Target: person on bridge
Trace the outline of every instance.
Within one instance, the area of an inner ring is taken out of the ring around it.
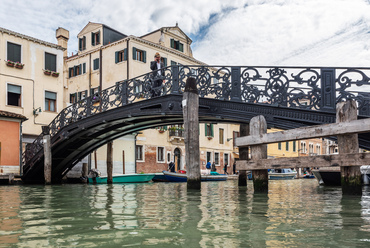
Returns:
[[[161,62],[161,57],[159,53],[157,52],[154,57],[154,61],[151,61],[150,67],[153,72],[153,83],[151,91],[151,96],[153,97],[162,95],[161,94],[161,88],[162,84],[164,81],[164,70],[163,68],[165,67],[163,62]]]

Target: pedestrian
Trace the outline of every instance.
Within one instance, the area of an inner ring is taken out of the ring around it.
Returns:
[[[206,169],[209,170],[211,169],[211,164],[209,160],[206,165]]]
[[[228,164],[226,163],[224,167],[224,173],[227,174],[228,174],[227,171]]]
[[[170,172],[175,172],[175,164],[171,161],[169,164],[168,169]]]
[[[151,61],[150,67],[153,72],[152,77],[153,77],[152,80],[151,96],[153,97],[162,95],[161,94],[161,87],[164,80],[163,81],[164,75],[164,64],[165,63],[161,62],[161,57],[159,53],[157,52],[154,57],[154,61]]]
[[[211,171],[216,172],[215,162],[213,162],[211,166]]]
[[[236,161],[234,161],[233,166],[233,174],[236,174]]]

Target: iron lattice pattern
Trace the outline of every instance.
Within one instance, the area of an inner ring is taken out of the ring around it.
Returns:
[[[80,120],[106,111],[142,100],[170,94],[182,94],[187,78],[191,77],[196,78],[199,96],[205,98],[212,98],[221,100],[260,104],[269,104],[279,106],[327,111],[335,111],[335,106],[337,102],[353,99],[357,101],[360,114],[370,116],[370,85],[369,80],[370,68],[314,68],[292,67],[251,67],[207,66],[193,66],[177,65],[164,68],[164,76],[158,77],[156,72],[151,72],[135,78],[119,82],[114,86],[100,91],[75,103],[64,109],[57,116],[49,125],[51,137],[60,131],[63,127]],[[28,145],[23,156],[23,163],[25,167],[31,158],[43,149],[42,134],[33,143]],[[162,82],[158,85],[154,82]]]

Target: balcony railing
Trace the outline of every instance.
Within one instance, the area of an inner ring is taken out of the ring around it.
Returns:
[[[184,137],[184,131],[182,130],[169,130],[169,136],[172,137]]]

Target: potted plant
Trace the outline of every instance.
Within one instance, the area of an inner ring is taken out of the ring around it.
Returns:
[[[214,137],[211,136],[207,136],[208,140],[210,140]]]
[[[57,72],[52,72],[51,76],[52,75],[54,77],[58,77],[59,75],[59,73]]]
[[[19,69],[23,69],[24,64],[20,63],[21,62],[16,62],[15,65],[15,67]]]
[[[49,76],[50,74],[51,76],[51,71],[49,70],[44,70],[44,74]]]
[[[7,62],[6,60],[6,65],[10,67],[14,67],[15,65],[16,64],[12,61],[8,60]]]

